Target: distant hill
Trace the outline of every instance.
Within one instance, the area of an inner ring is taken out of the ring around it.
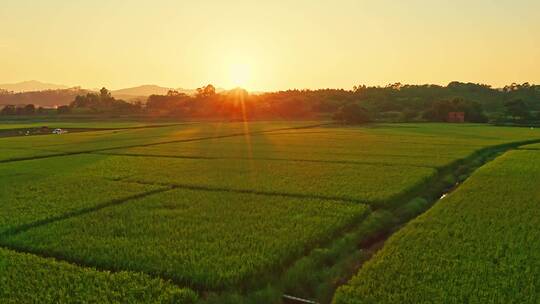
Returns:
[[[15,104],[34,104],[37,106],[43,106],[48,107],[69,104],[77,95],[84,94],[91,92],[99,92],[99,88],[91,89],[83,89],[79,87],[70,87],[63,85],[45,83],[33,80],[18,83],[8,84],[0,84],[0,105]],[[173,90],[190,95],[196,94],[196,89],[172,88],[164,87],[156,85],[141,85],[135,87],[120,89],[110,91],[115,98],[130,101],[140,101],[145,102],[150,95],[166,95],[169,90]],[[223,88],[217,88],[216,92],[224,92]],[[1,92],[4,90],[8,92]]]
[[[39,91],[50,90],[67,89],[69,86],[39,82],[41,81],[31,80],[33,81],[26,81],[17,83],[7,84],[0,84],[0,88],[8,91],[12,91],[17,93],[20,92],[24,92]]]
[[[84,95],[91,91],[75,88],[70,88],[68,89],[56,89],[54,90],[50,89],[38,91],[33,91],[12,93],[0,92],[0,109],[5,105],[19,105],[34,104],[35,106],[48,107],[54,107],[68,104],[74,100],[77,95]]]
[[[111,94],[116,98],[128,100],[132,100],[137,99],[146,100],[146,97],[153,95],[163,95],[167,94],[167,92],[171,90],[175,90],[187,94],[193,94],[196,90],[190,90],[179,88],[171,88],[163,87],[156,85],[142,85],[140,86],[116,90],[111,91]]]

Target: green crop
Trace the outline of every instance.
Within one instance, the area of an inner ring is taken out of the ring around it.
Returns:
[[[164,189],[164,187],[112,181],[93,176],[84,167],[99,161],[104,156],[79,156],[73,157],[55,158],[3,164],[0,167],[0,233],[13,229],[19,228],[49,220],[61,218],[71,213],[75,213],[153,191]]]
[[[540,229],[540,208],[540,152],[517,151],[506,154],[479,170],[456,191],[436,204],[433,208],[406,226],[387,241],[383,249],[374,256],[347,285],[339,289],[334,300],[335,304],[350,303],[538,303],[540,299],[540,281],[538,277],[540,270]]]
[[[338,232],[367,216],[368,209],[365,205],[309,199],[297,199],[275,196],[184,190],[174,190],[40,227],[6,238],[1,242],[20,248],[56,255],[109,269],[126,269],[146,272],[173,279],[184,284],[192,284],[200,288],[215,288],[230,287],[283,267],[315,245],[328,241]]]
[[[0,303],[7,303],[158,303],[180,303],[184,304],[195,303],[197,296],[193,291],[185,288],[179,288],[162,280],[153,278],[139,273],[124,272],[110,273],[88,268],[79,267],[66,263],[22,253],[18,253],[0,248]]]
[[[529,145],[525,145],[520,147],[520,149],[538,150],[540,150],[540,144],[531,144]]]
[[[263,123],[252,123],[247,130],[243,123],[195,123],[179,125],[145,128],[107,130],[56,135],[25,136],[0,138],[0,149],[20,150],[19,154],[0,154],[1,161],[55,154],[89,152],[99,150],[152,144],[164,142],[170,142],[190,140],[202,138],[236,135],[241,135],[246,132],[259,132],[290,127],[297,127],[310,124],[309,122],[299,123]]]
[[[131,155],[148,155],[170,157],[210,158],[233,159],[292,160],[326,162],[363,163],[381,165],[407,165],[439,168],[449,166],[458,160],[466,158],[481,149],[514,141],[525,140],[538,136],[538,132],[533,130],[492,127],[477,125],[463,125],[463,126],[436,124],[418,125],[411,124],[407,125],[381,125],[371,128],[341,128],[323,127],[300,130],[289,130],[270,132],[253,136],[245,136],[151,146],[136,147],[110,150],[103,153]]]
[[[217,159],[188,159],[174,158],[110,156],[86,169],[93,174],[99,174],[105,177],[131,182],[188,187],[196,187],[213,190],[225,190],[305,197],[349,200],[380,205],[388,202],[412,188],[423,184],[437,172],[430,168],[398,166],[385,166],[364,164],[316,163],[297,161],[227,160]]]
[[[359,127],[323,126],[304,128],[314,122],[252,122],[248,123],[191,123],[150,127],[128,123],[140,128],[95,131],[57,135],[27,136],[0,138],[0,247],[0,283],[0,302],[12,302],[19,297],[24,302],[85,302],[76,297],[77,291],[90,302],[129,302],[140,293],[143,302],[168,301],[170,292],[194,296],[191,291],[167,291],[169,284],[157,279],[170,279],[180,286],[196,289],[202,297],[219,303],[223,292],[229,295],[232,302],[257,289],[254,299],[280,298],[280,284],[284,283],[286,290],[308,295],[313,289],[331,296],[331,288],[318,288],[324,284],[338,285],[342,280],[342,267],[353,269],[357,258],[364,255],[357,242],[390,230],[398,218],[413,216],[427,208],[431,201],[425,199],[434,181],[450,186],[457,180],[449,171],[455,169],[461,174],[467,173],[465,161],[491,147],[540,138],[539,130],[468,124],[378,124]],[[527,173],[533,161],[520,159],[511,165],[525,173],[509,181],[493,183],[487,176],[475,192],[478,200],[497,200],[484,191],[493,188],[500,198],[506,186],[527,193],[535,189],[533,173]],[[354,300],[359,297],[354,284],[337,294],[343,299]],[[431,229],[433,235],[445,231],[457,211],[448,209],[449,222]],[[33,266],[19,262],[21,253],[10,252],[9,248],[28,253],[23,258],[39,261]],[[104,278],[105,283],[88,283],[79,273]],[[95,127],[99,122],[71,123],[71,127]],[[406,282],[395,291],[408,295],[410,284]],[[131,271],[144,273],[123,272],[112,274],[82,266],[115,271]],[[446,291],[435,289],[435,295],[457,292],[453,286]],[[528,175],[528,190],[516,186]],[[531,212],[520,221],[535,223]],[[51,256],[71,264],[44,259],[39,256]],[[3,272],[5,265],[23,265],[18,268]],[[55,271],[67,266],[74,275]],[[464,225],[464,230],[489,229]],[[537,271],[534,263],[531,269],[521,269],[525,273]],[[30,286],[27,294],[23,296],[23,286]],[[516,221],[507,225],[519,227],[516,214]],[[447,200],[455,200],[459,190]],[[420,243],[422,250],[432,250]],[[390,278],[377,274],[382,280]]]

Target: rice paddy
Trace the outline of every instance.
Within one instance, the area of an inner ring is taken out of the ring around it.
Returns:
[[[143,302],[168,302],[210,301],[216,295],[233,292],[244,295],[267,285],[278,286],[282,275],[315,250],[328,247],[381,213],[395,214],[450,169],[458,167],[480,152],[505,145],[530,143],[540,138],[540,132],[528,129],[466,124],[384,124],[361,127],[342,127],[311,122],[193,123],[175,125],[165,124],[161,126],[127,125],[110,129],[58,135],[25,136],[0,138],[0,266],[9,265],[0,277],[0,284],[7,284],[9,292],[0,293],[0,300],[10,301],[20,296],[20,284],[31,281],[19,280],[19,267],[25,267],[25,279],[40,281],[30,293],[28,301],[48,302],[77,301],[78,296],[98,302],[129,302],[140,295]],[[355,279],[337,293],[336,301],[340,303],[362,299],[365,292]],[[64,279],[74,277],[62,295],[54,292],[40,270],[45,266],[53,281],[56,273]],[[485,181],[485,187],[491,187],[489,170],[483,169],[472,179]],[[444,213],[448,203],[443,202],[427,213],[424,218],[440,209]],[[523,157],[512,162],[512,168],[519,168],[517,161],[525,162]],[[489,197],[478,190],[478,201]],[[80,291],[85,284],[93,287]],[[363,267],[357,277],[364,277]]]

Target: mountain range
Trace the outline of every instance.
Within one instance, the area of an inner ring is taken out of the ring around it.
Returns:
[[[24,92],[37,91],[50,90],[65,89],[69,88],[68,86],[55,84],[45,83],[34,80],[29,81],[25,81],[17,83],[7,84],[0,84],[0,89],[15,92]]]
[[[112,90],[111,93],[115,98],[127,100],[145,99],[147,97],[151,95],[163,95],[167,94],[167,92],[171,90],[175,90],[182,93],[189,94],[194,94],[196,90],[185,89],[181,88],[171,88],[163,87],[156,85],[143,85],[139,86],[116,90]]]
[[[195,89],[173,88],[164,87],[156,85],[142,85],[134,87],[126,88],[115,90],[111,90],[111,93],[115,98],[129,100],[145,99],[149,96],[154,94],[159,95],[164,95],[170,90],[175,90],[182,93],[189,94],[193,94],[197,91]],[[20,93],[40,91],[51,90],[66,89],[71,88],[69,86],[47,83],[33,80],[31,81],[26,81],[17,83],[5,84],[0,84],[0,89],[1,89],[16,93]],[[99,87],[94,89],[88,89],[88,91],[99,91]],[[222,89],[218,89],[218,91],[222,91]]]

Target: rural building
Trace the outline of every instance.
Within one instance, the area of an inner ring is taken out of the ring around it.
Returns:
[[[465,122],[465,113],[463,112],[449,112],[448,115],[447,120],[448,122],[457,123],[461,123]]]

